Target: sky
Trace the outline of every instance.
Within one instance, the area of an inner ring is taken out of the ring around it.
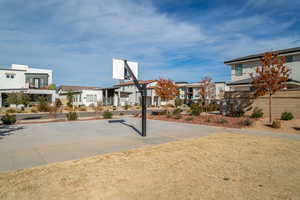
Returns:
[[[224,61],[242,56],[274,50],[300,46],[300,12],[298,12],[300,1],[296,0],[212,0],[208,1],[202,0],[74,0],[0,0],[0,68],[8,68],[12,64],[23,64],[38,68],[53,69],[54,82],[58,85],[78,85],[107,87],[118,82],[112,79],[112,58],[121,58],[139,62],[139,79],[156,79],[160,77],[169,78],[175,81],[197,82],[205,76],[211,76],[214,81],[230,81],[230,68],[224,65]]]

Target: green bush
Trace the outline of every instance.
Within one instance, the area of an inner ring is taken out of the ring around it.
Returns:
[[[193,117],[188,117],[184,119],[187,121],[192,121],[193,119]]]
[[[202,110],[202,108],[198,105],[200,104],[192,104],[191,107],[191,114],[194,116],[199,116]]]
[[[77,112],[72,112],[72,111],[66,114],[67,119],[71,121],[76,120],[78,119],[78,115]]]
[[[31,113],[37,113],[38,112],[37,108],[33,107],[31,109]]]
[[[129,110],[127,109],[131,108],[131,106],[126,104],[124,107],[124,110]]]
[[[174,116],[173,115],[173,119],[181,119],[183,117],[179,114]]]
[[[105,113],[104,111],[102,115],[104,119],[111,119],[113,115],[113,113],[108,111],[105,111]]]
[[[175,106],[177,107],[182,105],[183,104],[183,100],[179,98],[176,98],[175,101]]]
[[[205,122],[210,123],[211,121],[211,119],[207,118],[205,121]]]
[[[173,116],[171,114],[167,114],[166,117],[167,118],[171,118]]]
[[[49,103],[48,103],[46,98],[44,97],[39,97],[38,100],[38,110],[41,112],[49,112],[51,109]]]
[[[221,118],[218,120],[218,123],[224,124],[229,122],[224,118]]]
[[[177,109],[174,109],[172,113],[175,115],[177,115],[181,113],[182,111],[183,110],[179,108],[175,108]]]
[[[271,127],[274,128],[278,129],[279,128],[281,127],[281,121],[279,120],[273,120]]]
[[[11,115],[8,113],[6,113],[1,119],[1,120],[3,123],[3,124],[7,125],[11,125],[16,123],[16,115]]]
[[[251,115],[251,118],[259,118],[263,117],[264,113],[263,113],[262,109],[261,109],[257,107],[255,107]]]
[[[6,110],[6,113],[17,113],[17,110],[13,108],[10,108]]]
[[[283,112],[281,116],[281,120],[292,120],[294,117],[292,113],[288,112]]]
[[[81,106],[77,109],[80,111],[87,111],[87,107],[85,106]]]
[[[208,111],[216,111],[220,110],[220,106],[217,102],[213,102],[209,104],[208,107]]]
[[[166,107],[169,107],[174,108],[175,106],[174,105],[169,103],[169,104],[166,105]]]
[[[253,121],[248,118],[241,120],[240,124],[243,126],[251,126],[253,123]]]

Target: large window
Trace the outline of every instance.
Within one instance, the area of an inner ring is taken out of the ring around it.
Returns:
[[[243,68],[242,64],[236,64],[235,69],[235,75],[238,76],[242,76],[243,74]]]
[[[293,62],[293,56],[286,56],[286,63],[288,63]]]

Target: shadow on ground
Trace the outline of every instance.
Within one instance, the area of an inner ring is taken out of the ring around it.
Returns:
[[[110,120],[107,122],[112,123],[119,123],[131,128],[137,133],[141,136],[142,136],[141,130],[140,132],[135,126],[134,126],[128,123],[124,120]]]
[[[23,129],[25,128],[22,126],[18,126],[4,125],[0,125],[0,139],[3,139],[3,137],[11,135],[15,133],[16,133],[16,131]]]

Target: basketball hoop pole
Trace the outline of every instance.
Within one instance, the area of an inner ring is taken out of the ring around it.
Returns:
[[[142,113],[142,136],[145,137],[146,135],[146,122],[147,110],[146,101],[147,91],[146,84],[142,84],[140,85],[137,79],[131,69],[127,63],[127,60],[124,60],[125,65],[125,69],[128,71],[135,84],[135,85],[138,89],[141,94]]]

